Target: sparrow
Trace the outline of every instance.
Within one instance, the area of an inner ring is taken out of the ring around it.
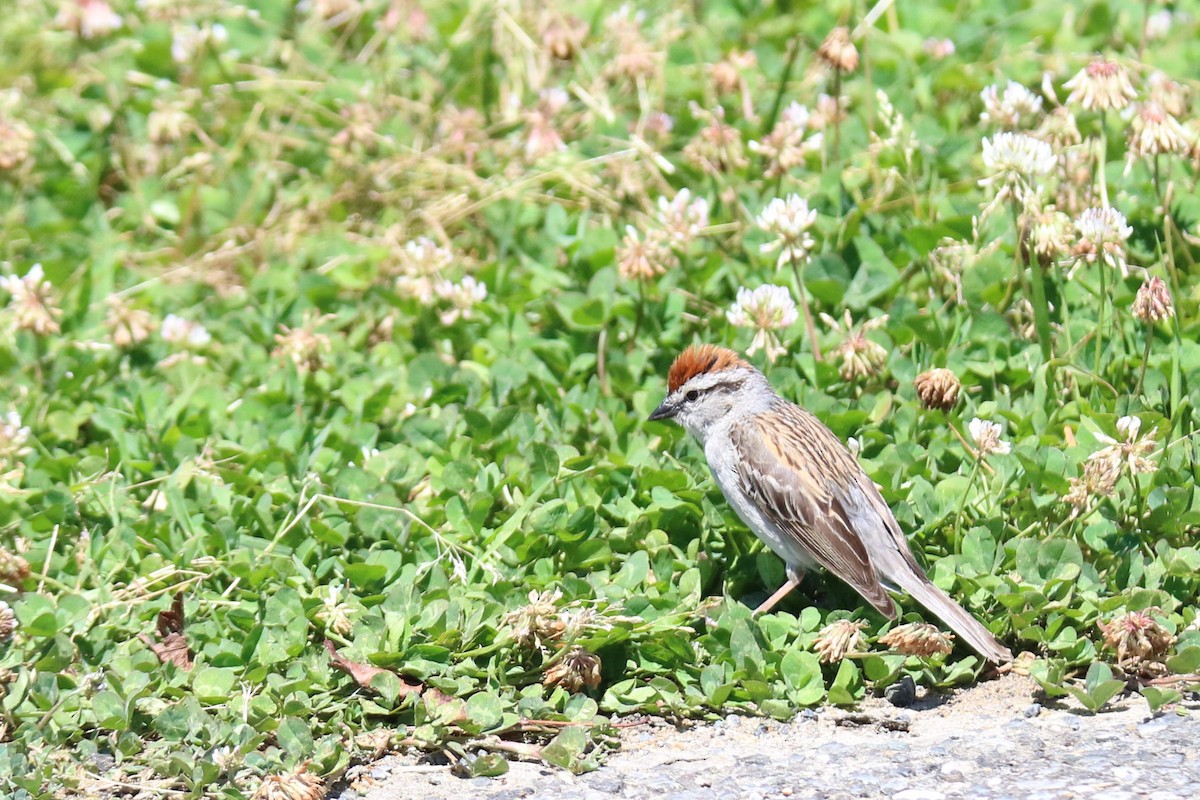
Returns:
[[[905,535],[876,486],[838,437],[812,414],[778,395],[760,371],[729,349],[706,344],[688,347],[675,359],[668,372],[668,394],[648,419],[676,421],[701,443],[713,477],[740,519],[786,564],[787,581],[754,611],[758,614],[767,612],[799,584],[806,570],[821,566],[851,586],[879,612],[894,620],[898,609],[889,592],[905,591],[941,619],[983,657],[998,664],[1012,661],[1012,654],[979,621],[930,581],[914,557]]]

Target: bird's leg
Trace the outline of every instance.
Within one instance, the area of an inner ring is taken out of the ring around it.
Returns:
[[[787,570],[788,580],[781,586],[768,598],[753,611],[755,616],[768,612],[780,601],[799,585],[804,575],[803,570],[797,568],[789,567]]]

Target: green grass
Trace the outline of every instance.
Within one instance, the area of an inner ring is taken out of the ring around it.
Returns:
[[[1014,79],[1041,96],[1043,73],[1063,104],[1066,82],[1098,52],[1128,69],[1144,100],[1156,69],[1197,94],[1200,6],[1178,3],[1169,30],[1143,47],[1143,4],[1101,1],[1062,8],[1050,3],[891,5],[855,36],[861,63],[838,79],[818,68],[817,47],[834,26],[863,20],[863,4],[654,3],[641,26],[594,2],[542,13],[537,4],[352,2],[334,19],[276,0],[249,14],[222,0],[162,4],[113,1],[125,27],[87,40],[55,23],[51,4],[21,0],[0,18],[0,247],[6,276],[44,268],[46,304],[0,310],[0,415],[16,412],[0,430],[0,583],[17,628],[0,646],[0,781],[8,797],[55,797],[127,783],[197,797],[270,797],[271,780],[318,784],[390,745],[448,755],[465,774],[497,774],[515,756],[586,771],[612,746],[614,716],[638,711],[690,719],[736,711],[786,718],[805,705],[852,704],[908,674],[931,689],[972,683],[985,668],[967,648],[919,659],[878,644],[891,625],[839,581],[813,575],[774,613],[752,619],[749,608],[783,581],[783,565],[737,521],[683,430],[644,420],[664,394],[667,365],[682,346],[704,340],[747,350],[757,332],[726,319],[739,288],[805,283],[820,361],[801,319],[777,331],[782,356],[753,355],[778,389],[850,439],[935,580],[1000,636],[1051,696],[1071,694],[1094,710],[1126,688],[1167,709],[1199,682],[1196,405],[1200,404],[1200,210],[1192,155],[1126,159],[1130,119],[1071,106],[1083,143],[1062,148],[1026,209],[984,185],[982,89]],[[1072,219],[1105,201],[1128,218],[1127,277],[1106,258],[1083,264],[1075,231],[1039,265],[1018,236],[1049,203]],[[793,101],[813,111],[839,82],[847,113],[781,171],[748,144],[766,138]],[[817,210],[810,260],[781,263],[756,219],[772,199],[795,193]],[[668,242],[656,202],[685,188],[710,205],[705,229]],[[826,665],[813,649],[824,626],[844,618],[865,621],[860,654]],[[964,390],[948,412],[923,409],[912,381],[932,366],[952,369]],[[1144,273],[1164,279],[1177,316],[1149,325],[1130,312]],[[845,336],[821,319],[846,314],[885,355],[843,364]],[[999,422],[1012,452],[977,458],[968,425],[974,417]],[[659,275],[623,278],[627,225],[649,244]],[[439,281],[487,287],[458,308]],[[951,35],[956,53],[937,59],[924,43]],[[1141,420],[1136,449],[1116,424],[1125,416]],[[1033,132],[1056,101],[1017,123]],[[923,619],[907,599],[902,623]]]

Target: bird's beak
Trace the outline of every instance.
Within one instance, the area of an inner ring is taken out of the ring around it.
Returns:
[[[669,402],[669,398],[667,398],[654,410],[648,418],[649,421],[667,420],[676,416],[678,409],[675,404]]]

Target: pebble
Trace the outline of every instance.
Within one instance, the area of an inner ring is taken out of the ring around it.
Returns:
[[[906,708],[910,707],[916,700],[916,686],[910,675],[904,675],[902,678],[884,689],[884,696],[890,704],[897,707]]]
[[[1035,718],[1041,714],[1043,707],[1038,703],[1033,703],[1025,709],[1024,714],[1025,718]]]
[[[975,770],[973,766],[970,762],[954,760],[943,763],[940,769],[940,773],[943,779],[948,781],[961,782],[966,781],[968,776]]]
[[[91,760],[98,773],[102,774],[106,772],[114,766],[116,762],[115,757],[110,754],[101,752],[91,753]]]

